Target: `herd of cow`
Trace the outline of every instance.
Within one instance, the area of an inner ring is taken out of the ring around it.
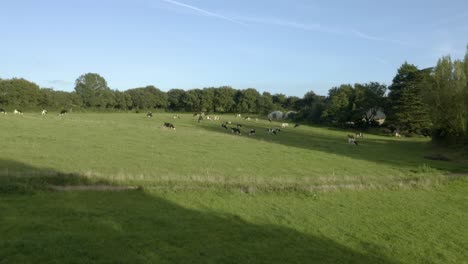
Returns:
[[[24,115],[22,111],[18,109],[14,109],[13,113],[16,115]],[[0,114],[6,115],[8,113],[5,109],[1,108],[0,109]],[[68,113],[68,111],[66,110],[61,110],[59,114],[60,115],[64,115]],[[49,112],[48,111],[44,109],[41,111],[41,115],[45,115]]]
[[[242,124],[237,124],[234,126],[229,126],[233,124],[230,120],[225,122],[220,125],[224,129],[234,134],[241,135],[242,133]],[[196,113],[192,116],[196,117],[199,123],[206,119],[210,121],[215,121],[220,120],[219,116],[212,117],[203,113]],[[358,145],[357,138],[363,138],[363,134],[359,132],[354,135],[348,135],[348,144]],[[267,128],[267,133],[273,135],[278,135],[282,130],[278,127],[274,127],[272,128]],[[174,124],[169,122],[164,122],[163,127],[175,130],[176,128]],[[256,135],[256,129],[250,128],[247,135],[252,136]],[[14,109],[13,113],[19,115],[23,115],[22,110]],[[153,118],[153,113],[151,112],[147,112],[146,118]],[[7,111],[0,107],[0,114],[6,115]],[[61,110],[59,114],[61,116],[66,114],[69,112],[66,110]],[[282,123],[281,128],[289,127],[289,123]],[[45,115],[49,112],[45,109],[41,111],[41,115]],[[173,116],[173,119],[180,119],[180,116],[177,114]],[[249,117],[245,117],[244,120],[248,121],[253,119]],[[242,118],[241,114],[236,114],[236,118]],[[299,127],[300,125],[296,123],[293,128]],[[255,122],[257,122],[259,118],[254,118]],[[269,122],[272,123],[272,119],[268,119]]]

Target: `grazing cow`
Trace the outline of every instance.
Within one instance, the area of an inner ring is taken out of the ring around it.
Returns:
[[[301,125],[296,123],[294,126],[294,128],[296,128],[300,126]]]
[[[400,130],[398,129],[396,129],[393,133],[395,137],[400,138],[401,136]]]
[[[194,113],[193,116],[193,117],[198,116],[200,115],[198,113]]]
[[[177,115],[175,115],[174,114],[173,119],[180,119],[180,117],[177,113]]]
[[[231,128],[231,133],[235,133],[239,135],[241,135],[241,130],[238,128]]]
[[[231,124],[233,123],[230,121],[226,121],[225,123],[226,125]]]
[[[270,119],[269,117],[268,120],[271,124],[272,120],[271,117]]]
[[[0,109],[0,114],[2,114],[6,115],[7,113],[5,109],[1,108]]]
[[[69,112],[66,110],[61,110],[60,114],[59,115],[61,116],[66,114]]]
[[[357,142],[355,137],[352,135],[348,135],[348,144],[351,144],[358,145],[358,142]]]
[[[209,116],[206,116],[206,119],[212,121],[212,120],[211,116],[207,115]]]
[[[242,125],[241,124],[237,124],[237,127],[238,129],[242,127]]]
[[[277,135],[281,130],[282,129],[276,128],[269,128],[268,130],[268,134],[272,134]]]
[[[252,119],[251,118],[247,116],[248,117],[246,117],[243,119],[248,121]]]
[[[222,125],[220,126],[226,130],[229,128],[225,125],[227,124],[221,124]]]
[[[203,122],[203,117],[200,115],[198,118],[198,122],[199,124],[202,120]]]
[[[357,132],[356,134],[356,138],[363,138],[363,133],[361,132]]]
[[[14,111],[14,115],[15,114],[23,115],[23,112],[20,110],[15,109]]]
[[[146,118],[152,118],[153,116],[152,112],[148,112],[146,116],[148,117]]]
[[[282,123],[281,126],[283,128],[289,127],[289,124],[287,123]]]
[[[256,130],[255,129],[251,129],[249,132],[249,136],[255,135],[256,134]]]
[[[46,115],[48,111],[44,109],[43,111],[42,109],[41,115]]]
[[[171,123],[165,122],[163,126],[166,128],[169,128],[175,130],[176,129],[174,125]]]
[[[236,117],[237,118],[241,118],[241,114],[237,114]]]
[[[220,117],[218,116],[214,116],[213,120],[218,121],[216,120],[220,120]]]

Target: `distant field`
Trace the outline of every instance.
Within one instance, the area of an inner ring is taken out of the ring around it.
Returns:
[[[12,115],[0,116],[0,128],[2,132],[0,170],[0,175],[36,174],[42,171],[50,172],[75,173],[116,183],[148,186],[173,185],[246,185],[260,187],[307,187],[319,185],[374,185],[429,184],[440,181],[440,174],[468,170],[465,161],[446,162],[426,160],[422,157],[430,152],[430,146],[425,139],[399,139],[368,135],[356,146],[347,144],[347,132],[309,126],[291,127],[285,129],[278,135],[268,135],[267,128],[278,127],[280,123],[273,123],[263,120],[257,122],[238,119],[231,115],[221,116],[221,121],[205,121],[199,124],[191,115],[181,115],[181,119],[172,119],[172,114],[157,114],[150,120],[143,114],[71,114],[67,116],[50,115],[43,117],[36,113],[27,113],[23,117]],[[219,123],[229,121],[243,125],[243,134],[238,136],[222,129]],[[162,128],[163,122],[173,122],[176,126],[176,132]],[[247,132],[251,128],[256,129],[258,135],[248,137]]]
[[[468,177],[468,161],[463,157],[444,150],[453,160],[449,162],[423,159],[425,155],[440,152],[426,140],[420,138],[400,139],[366,134],[357,147],[347,144],[346,135],[350,132],[312,126],[288,127],[277,136],[267,134],[266,129],[280,125],[263,120],[247,121],[226,114],[218,121],[197,123],[191,115],[181,115],[181,119],[172,119],[172,114],[157,114],[150,120],[143,114],[113,114],[73,113],[67,116],[50,115],[42,117],[37,113],[25,113],[23,117],[14,115],[0,116],[0,263],[468,263]],[[219,124],[228,120],[242,124],[243,134],[238,136],[224,130]],[[104,191],[99,188],[114,186],[142,186],[138,190]],[[98,189],[57,191],[58,186],[77,186]],[[162,128],[163,122],[174,122],[177,131]],[[258,132],[254,137],[246,134],[252,127]]]

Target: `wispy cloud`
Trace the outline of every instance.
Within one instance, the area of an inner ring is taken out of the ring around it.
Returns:
[[[191,5],[176,1],[172,0],[161,0],[163,1],[170,4],[195,11],[203,15],[220,19],[228,21],[234,23],[244,25],[246,24],[226,16],[216,13]]]
[[[177,1],[173,0],[160,0],[162,1],[176,6],[194,11],[205,16],[211,17],[224,20],[241,25],[256,24],[261,24],[275,26],[287,27],[300,30],[310,31],[331,34],[345,36],[349,36],[368,40],[393,43],[404,45],[411,45],[408,43],[403,41],[374,36],[363,32],[359,30],[342,27],[330,27],[319,24],[312,24],[278,19],[262,18],[258,18],[235,16],[231,17],[209,11],[205,9]]]
[[[278,19],[262,18],[236,17],[237,20],[240,21],[260,24],[293,28],[295,29],[315,32],[331,34],[335,35],[348,36],[374,41],[388,42],[393,43],[404,45],[409,45],[409,43],[403,41],[397,40],[374,36],[363,32],[359,30],[342,27],[332,27],[326,26],[316,23],[303,23]]]

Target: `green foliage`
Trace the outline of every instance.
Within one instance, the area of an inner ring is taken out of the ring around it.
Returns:
[[[398,74],[394,77],[392,85],[389,88],[389,106],[386,110],[388,119],[387,122],[397,128],[404,131],[408,131],[411,133],[419,133],[423,130],[431,127],[431,123],[429,115],[429,108],[423,99],[424,79],[427,75],[424,71],[420,71],[416,66],[405,62],[398,70]]]
[[[103,77],[96,73],[88,73],[80,76],[75,82],[75,91],[81,98],[84,106],[88,107],[105,108],[110,107],[115,104],[115,100],[114,95],[108,86],[106,81]]]
[[[131,98],[132,108],[141,109],[159,109],[166,108],[169,103],[167,94],[163,92],[157,88],[153,86],[145,86],[147,87],[136,88],[127,90],[125,93],[129,95],[129,98]]]
[[[236,102],[234,101],[234,97],[236,93],[236,90],[231,87],[227,86],[223,86],[216,89],[213,101],[214,107],[215,112],[227,113],[228,112],[233,112]]]
[[[167,92],[168,100],[168,109],[172,111],[184,111],[185,109],[183,102],[183,98],[185,93],[185,91],[181,89],[172,89]]]
[[[328,98],[325,101],[325,107],[322,107],[323,111],[321,117],[325,120],[339,124],[343,124],[347,122],[352,122],[362,124],[361,126],[368,127],[374,125],[374,120],[378,111],[382,110],[385,104],[385,98],[386,86],[376,82],[371,82],[366,84],[344,85],[330,89]]]
[[[3,80],[0,79],[0,106],[9,106],[13,108],[24,109],[34,107],[38,103],[40,90],[39,86],[32,82],[28,81],[24,79],[15,79]]]
[[[299,121],[303,120],[312,123],[322,123],[322,116],[325,109],[325,97],[316,95],[313,91],[310,91],[304,95],[303,99],[299,100],[296,104],[299,111],[299,114],[295,117]]]
[[[464,141],[468,142],[468,102],[467,98],[468,92],[468,86],[467,63],[468,51],[464,61],[457,60],[453,62],[450,57],[444,57],[439,60],[431,75],[427,79],[426,83],[428,88],[425,94],[425,98],[430,107],[432,123],[433,123],[433,136],[438,140],[449,143],[460,143]]]

